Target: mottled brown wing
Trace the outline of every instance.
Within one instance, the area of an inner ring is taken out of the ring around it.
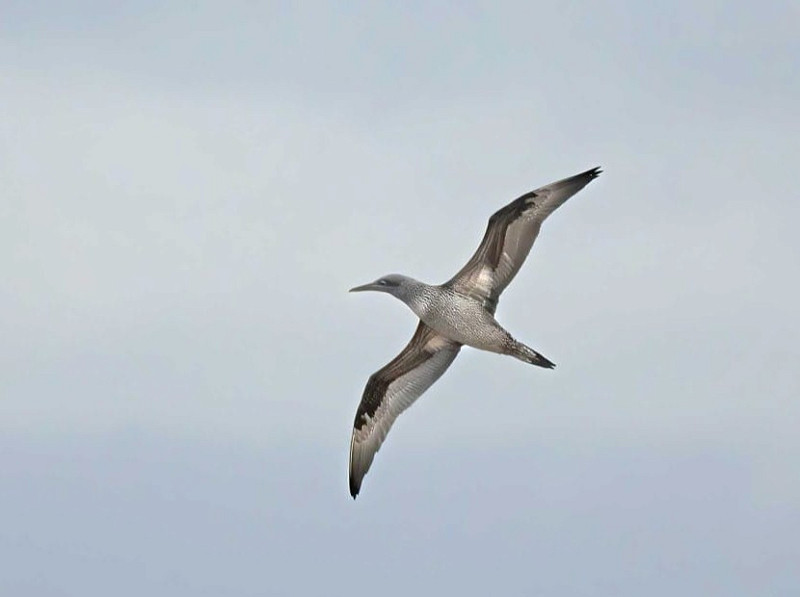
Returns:
[[[396,418],[429,388],[445,371],[457,356],[461,345],[440,335],[421,322],[408,345],[390,362],[369,378],[355,417],[350,449],[349,483],[351,495],[355,498],[359,491],[364,476],[369,469],[375,454],[379,449]]]
[[[493,311],[500,295],[517,273],[527,257],[540,229],[542,222],[554,211],[601,173],[600,168],[594,168],[580,174],[558,181],[524,194],[492,215],[482,242],[467,264],[446,284],[463,293],[485,301],[487,308]]]

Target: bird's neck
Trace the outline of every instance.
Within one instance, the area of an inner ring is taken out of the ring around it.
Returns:
[[[424,283],[416,280],[413,280],[405,285],[402,293],[398,293],[397,297],[409,306],[409,307],[421,319],[430,307],[438,293],[443,292],[440,287]]]

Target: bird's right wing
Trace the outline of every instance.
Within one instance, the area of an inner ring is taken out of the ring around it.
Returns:
[[[350,448],[349,483],[351,495],[355,498],[359,491],[363,478],[396,418],[429,388],[448,368],[459,352],[461,345],[439,334],[420,321],[416,331],[408,345],[390,362],[369,378],[355,417]]]

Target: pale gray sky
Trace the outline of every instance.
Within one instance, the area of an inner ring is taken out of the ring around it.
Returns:
[[[404,4],[121,3],[3,3],[0,9],[0,178],[4,190],[0,223],[0,468],[1,478],[0,593],[19,596],[333,595],[349,592],[541,595],[789,595],[800,591],[800,374],[800,243],[795,232],[800,215],[794,172],[800,134],[800,11],[794,3],[684,2],[657,7],[637,2]],[[606,173],[548,220],[527,264],[504,296],[497,315],[517,336],[559,364],[552,373],[470,349],[395,426],[354,504],[347,493],[346,462],[351,421],[366,378],[404,346],[416,325],[412,314],[388,296],[349,296],[345,289],[397,270],[434,283],[448,279],[476,248],[490,213],[524,191],[597,165]]]

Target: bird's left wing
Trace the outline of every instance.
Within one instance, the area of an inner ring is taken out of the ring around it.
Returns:
[[[602,172],[598,167],[550,184],[525,194],[510,203],[491,216],[483,240],[467,264],[446,284],[460,292],[485,301],[486,307],[494,312],[499,296],[515,276],[526,259],[544,221],[549,215]]]
[[[359,491],[362,480],[396,418],[429,388],[448,368],[459,352],[461,345],[439,334],[421,322],[408,345],[390,362],[369,378],[355,417],[350,449],[349,482],[351,495],[355,498]]]

